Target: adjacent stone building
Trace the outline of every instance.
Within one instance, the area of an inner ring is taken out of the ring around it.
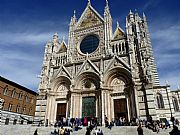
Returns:
[[[11,124],[15,124],[13,125],[20,124],[27,124],[27,120],[32,121],[33,121],[35,113],[36,101],[37,93],[20,85],[5,78],[0,76],[0,109],[1,111],[0,116],[1,122],[0,124],[7,124],[5,125]]]
[[[179,98],[173,102],[173,93],[170,93],[170,88],[168,85],[160,87],[157,69],[154,58],[148,27],[146,16],[143,14],[141,18],[138,13],[134,13],[130,11],[126,18],[126,31],[123,30],[118,23],[114,33],[113,31],[112,24],[112,18],[107,0],[103,17],[92,7],[90,0],[88,3],[84,11],[79,19],[76,18],[75,12],[71,19],[69,26],[69,33],[68,44],[64,41],[59,41],[57,32],[54,34],[53,39],[46,44],[42,69],[41,74],[41,80],[39,86],[39,94],[36,107],[36,119],[52,124],[62,117],[76,117],[81,118],[85,116],[89,117],[93,116],[97,117],[100,122],[104,125],[105,114],[109,120],[120,117],[125,117],[128,121],[134,117],[139,117],[143,119],[151,115],[155,119],[161,119],[166,118],[170,119],[171,116],[176,116],[175,112],[179,111],[179,107],[174,108],[173,104],[177,106],[179,105]]]

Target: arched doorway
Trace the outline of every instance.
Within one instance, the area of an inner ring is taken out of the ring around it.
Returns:
[[[79,105],[80,115],[81,117],[85,117],[86,116],[89,120],[92,117],[99,117],[100,115],[100,105],[101,107],[100,100],[100,89],[99,91],[100,85],[100,80],[99,76],[95,73],[91,72],[85,72],[83,73],[77,77],[75,89],[78,90],[78,93],[80,97],[80,101]],[[78,111],[77,109],[76,111]]]
[[[134,90],[133,83],[131,77],[131,75],[129,71],[123,68],[118,67],[110,70],[106,75],[104,80],[105,80],[105,86],[111,89],[110,95],[111,105],[110,103],[111,110],[111,114],[112,116],[108,118],[114,118],[120,119],[118,118],[122,117],[126,119],[126,121],[128,121],[132,118],[137,116],[136,111],[136,107]]]
[[[48,93],[47,98],[48,105],[48,110],[46,116],[46,122],[53,123],[56,121],[63,120],[61,119],[65,118],[69,117],[70,113],[69,109],[70,107],[70,98],[69,94],[70,88],[71,83],[70,78],[69,78],[65,76],[59,76],[59,77],[52,81],[51,87],[51,91]]]

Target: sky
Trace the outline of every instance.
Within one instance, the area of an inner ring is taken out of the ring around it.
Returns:
[[[58,32],[61,41],[64,36],[67,41],[68,35],[68,25],[75,9],[78,19],[87,5],[87,0],[0,0],[0,71],[0,75],[8,79],[26,87],[34,91],[37,91],[39,80],[38,76],[40,73],[43,59],[44,47],[48,40],[52,39],[53,33]],[[109,0],[109,5],[113,21],[113,29],[116,29],[116,22],[119,21],[121,27],[125,30],[125,18],[128,14],[130,9],[134,12],[136,10],[141,17],[143,12],[146,14],[155,58],[157,66],[161,85],[165,85],[165,81],[168,80],[172,90],[176,90],[179,84],[180,87],[180,7],[180,0]],[[103,16],[105,4],[105,0],[91,0],[92,6]]]

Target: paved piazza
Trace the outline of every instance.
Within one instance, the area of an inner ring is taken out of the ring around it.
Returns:
[[[51,131],[54,131],[54,127],[41,127],[29,126],[11,125],[6,126],[2,125],[4,126],[0,126],[0,135],[33,135],[37,127],[39,135],[49,135]],[[132,127],[133,126],[129,127],[122,126],[120,127],[113,127],[112,130],[110,130],[106,128],[102,127],[97,127],[103,130],[104,135],[137,135],[137,130],[136,132],[137,127],[136,126]],[[78,131],[74,131],[71,135],[85,135],[86,129],[87,128],[84,128]],[[143,128],[144,132],[144,135],[155,135],[158,133],[152,131],[145,128]],[[165,130],[159,130],[161,131],[157,134],[160,135],[169,135],[169,133],[172,129],[173,128]]]

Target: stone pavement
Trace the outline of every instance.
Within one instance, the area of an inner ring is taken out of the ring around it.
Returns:
[[[35,130],[38,129],[38,131],[39,135],[50,135],[50,132],[53,131],[54,131],[54,127],[38,127],[27,125],[1,125],[0,128],[0,135],[33,135]],[[136,126],[132,127],[133,126],[129,127],[124,126],[122,127],[113,127],[112,130],[110,130],[106,128],[102,127],[97,127],[103,130],[104,135],[137,135],[137,130],[136,132],[137,127]],[[157,134],[155,131],[155,133],[148,129],[144,128],[143,127],[144,133],[144,135],[165,135],[169,135],[169,132],[173,129],[162,130]],[[86,129],[87,128],[82,128],[82,129],[76,132],[71,133],[71,135],[85,135]]]

